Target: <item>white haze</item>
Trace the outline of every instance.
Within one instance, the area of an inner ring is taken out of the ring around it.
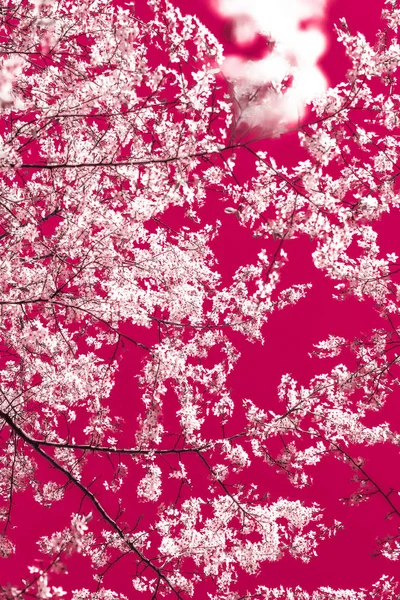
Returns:
[[[324,32],[326,0],[216,0],[215,8],[220,15],[232,21],[235,40],[238,45],[251,43],[259,33],[274,43],[272,51],[266,44],[264,56],[259,60],[247,60],[240,56],[228,55],[223,64],[224,75],[232,82],[240,113],[240,120],[250,128],[258,126],[275,136],[304,117],[307,103],[327,90],[328,81],[317,63],[327,48],[327,39]],[[293,79],[289,87],[285,86],[285,81],[289,78]]]

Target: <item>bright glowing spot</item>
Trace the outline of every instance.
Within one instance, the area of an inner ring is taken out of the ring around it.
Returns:
[[[278,134],[291,124],[304,116],[306,105],[315,97],[327,90],[328,82],[318,65],[319,60],[326,50],[327,41],[322,28],[326,4],[325,0],[235,0],[217,0],[217,10],[223,17],[233,20],[234,32],[237,43],[242,44],[251,42],[259,32],[274,44],[271,52],[266,45],[265,55],[259,60],[252,61],[236,56],[227,56],[223,66],[224,75],[232,82],[239,110],[239,117],[242,124],[246,123],[249,127],[262,126],[264,131]],[[306,28],[307,21],[313,22]]]

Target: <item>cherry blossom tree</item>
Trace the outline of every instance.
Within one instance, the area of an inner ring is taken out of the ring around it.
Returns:
[[[385,575],[369,590],[267,588],[254,579],[265,563],[289,555],[306,562],[343,527],[339,521],[325,522],[322,505],[302,501],[301,490],[312,484],[312,467],[330,455],[348,465],[357,484],[348,502],[353,505],[379,494],[392,517],[400,518],[395,489],[386,490],[368,472],[362,457],[353,454],[353,445],[400,444],[394,425],[378,419],[387,397],[396,389],[399,338],[399,258],[394,250],[384,255],[380,249],[380,217],[399,208],[399,97],[396,76],[400,55],[397,30],[400,20],[396,0],[386,0],[375,46],[341,20],[336,33],[352,64],[345,81],[313,99],[303,123],[291,125],[279,119],[272,131],[257,127],[252,111],[282,100],[290,81],[261,90],[250,83],[222,77],[223,49],[196,17],[187,17],[165,0],[119,6],[104,0],[3,0],[1,7],[0,64],[1,358],[0,554],[4,563],[15,552],[13,507],[16,495],[29,492],[42,507],[71,506],[70,519],[37,540],[41,561],[27,567],[23,582],[0,581],[2,598],[58,598],[110,600],[127,598],[113,587],[113,568],[122,560],[133,598],[197,597],[206,576],[213,600],[285,598],[321,600],[334,599],[396,598],[396,582]],[[287,242],[297,237],[311,238],[313,264],[335,283],[337,300],[350,296],[372,301],[382,324],[369,336],[347,339],[332,335],[309,350],[318,357],[337,360],[325,374],[317,373],[305,386],[283,371],[277,394],[283,408],[277,414],[247,398],[234,402],[229,380],[240,355],[236,341],[239,335],[259,345],[264,343],[263,326],[275,313],[304,299],[311,284],[282,285]],[[214,247],[218,234],[233,219],[265,245],[253,264],[242,264],[226,286]],[[258,140],[297,128],[299,145],[309,157],[290,168],[279,163]],[[124,356],[131,360],[136,392],[124,399],[137,420],[128,422],[111,394]],[[275,469],[289,478],[299,499],[272,498],[258,482],[257,472]],[[74,556],[91,563],[93,587],[76,589],[63,574]],[[400,536],[384,531],[376,552],[393,561],[400,557]],[[224,203],[223,219],[207,219],[209,202]],[[237,176],[239,161],[252,162],[246,182]],[[239,579],[245,573],[254,586],[242,594]],[[377,424],[369,425],[370,411],[378,414]],[[342,356],[352,352],[352,367]]]

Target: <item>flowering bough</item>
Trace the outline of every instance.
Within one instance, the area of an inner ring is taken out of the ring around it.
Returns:
[[[399,103],[395,75],[400,59],[397,31],[400,13],[393,1],[385,3],[386,26],[374,48],[342,22],[337,34],[353,64],[346,81],[313,101],[314,120],[299,127],[299,142],[311,157],[291,169],[279,166],[273,156],[235,138],[235,114],[220,73],[223,49],[196,18],[184,16],[165,0],[152,0],[146,10],[130,5],[123,9],[104,0],[2,2],[0,38],[0,151],[1,277],[0,281],[1,391],[0,554],[6,558],[16,550],[11,526],[14,494],[28,490],[44,508],[78,493],[80,505],[64,528],[38,540],[39,550],[49,558],[18,586],[0,584],[4,599],[27,597],[109,600],[128,597],[112,588],[112,566],[129,556],[129,588],[150,598],[194,596],[207,575],[213,599],[239,598],[240,574],[257,575],[265,563],[290,555],[307,562],[343,526],[337,521],[323,524],[323,506],[270,496],[249,480],[254,472],[269,465],[287,474],[297,489],[312,484],[307,470],[330,454],[350,465],[361,487],[348,501],[353,504],[379,493],[394,516],[400,517],[391,493],[381,488],[351,451],[351,444],[400,443],[399,435],[385,422],[370,428],[364,420],[369,410],[379,410],[398,381],[395,371],[398,362],[399,260],[394,251],[382,257],[374,224],[382,214],[398,208],[399,140],[392,132],[398,121]],[[370,337],[349,341],[333,336],[317,345],[315,353],[333,359],[350,347],[358,364],[352,371],[340,362],[328,374],[316,375],[305,388],[285,374],[277,393],[284,406],[281,414],[272,414],[249,399],[235,407],[228,379],[240,355],[232,332],[262,344],[262,327],[274,312],[298,302],[307,294],[310,284],[281,285],[280,274],[288,259],[284,244],[297,235],[315,240],[314,264],[335,281],[339,297],[349,294],[371,298],[385,321]],[[204,222],[202,209],[215,191],[231,205],[224,210],[273,251],[261,250],[255,263],[239,266],[230,285],[224,285],[212,244],[223,222]],[[135,428],[125,423],[111,397],[123,351],[129,347],[141,363],[138,379],[141,403]],[[92,564],[95,587],[68,591],[50,581],[63,572],[71,552],[89,558]],[[257,585],[241,598],[365,599],[364,591],[268,589]],[[369,593],[371,598],[394,598],[396,582],[383,577]],[[246,182],[239,182],[236,165],[241,156],[250,156],[255,167]],[[397,560],[400,551],[397,536],[382,541],[382,555]],[[122,501],[135,473],[136,503]],[[139,516],[138,501],[147,502],[146,515]],[[283,450],[276,453],[275,439],[283,440]]]

